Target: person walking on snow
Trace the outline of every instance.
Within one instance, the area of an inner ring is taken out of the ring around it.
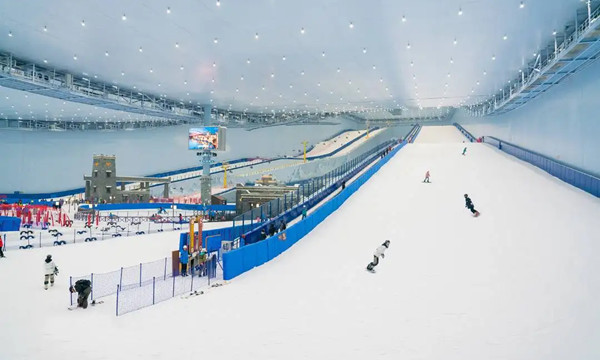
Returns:
[[[187,266],[189,259],[189,254],[187,249],[188,249],[187,245],[184,245],[182,251],[180,251],[181,274],[181,276],[187,276]]]
[[[466,146],[463,150],[462,155],[465,156],[466,154],[467,148]]]
[[[91,292],[91,281],[86,279],[81,279],[76,281],[75,285],[70,287],[69,290],[72,293],[78,292],[77,306],[82,308],[86,309],[88,305],[87,299]]]
[[[379,261],[379,257],[384,258],[384,253],[387,248],[389,248],[390,241],[386,240],[382,245],[377,248],[374,254],[374,260],[370,263],[368,264],[367,269],[369,271],[374,272],[374,268],[378,265]]]
[[[425,182],[427,183],[431,182],[429,181],[430,175],[430,174],[429,170],[428,170],[425,175],[425,179],[423,180],[424,184]]]
[[[52,259],[52,255],[47,255],[44,265],[44,272],[45,276],[44,281],[44,287],[47,291],[49,280],[52,287],[54,284],[54,278],[57,273],[58,275],[58,269]]]
[[[480,215],[480,213],[476,210],[475,209],[473,204],[471,200],[468,196],[468,194],[464,194],[465,200],[465,207],[469,209],[473,214],[476,217]]]
[[[300,219],[305,219],[307,216],[307,209],[305,204],[302,210],[302,218]]]

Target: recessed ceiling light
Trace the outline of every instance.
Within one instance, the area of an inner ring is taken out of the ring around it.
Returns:
[[[180,66],[180,70],[183,71],[184,70],[184,66],[182,66],[184,65]]]
[[[492,57],[492,60],[496,60],[496,58],[494,54]]]
[[[168,15],[169,13],[170,15],[171,11],[170,7],[167,7],[166,12]]]
[[[521,7],[521,9],[525,7],[525,5],[523,1],[521,1],[519,7],[520,9]]]
[[[44,26],[43,31],[46,32],[47,32],[47,26]]]
[[[48,62],[47,59],[44,59],[43,62],[46,63]]]
[[[366,54],[367,53],[367,49],[365,48],[364,47],[362,51],[364,51],[362,52]]]
[[[456,45],[457,45],[457,41],[456,37],[453,41],[453,44]]]
[[[77,56],[76,53],[73,57],[74,60],[77,60]]]
[[[354,26],[353,22],[350,22],[349,24],[349,28],[352,29],[354,28]]]
[[[300,33],[303,34],[305,33],[305,29],[303,28],[301,28]]]
[[[127,18],[126,14],[124,14],[123,13],[122,18],[123,21],[127,20]]]
[[[255,33],[255,39],[258,39],[259,38],[259,34],[257,33]]]
[[[412,67],[414,66],[414,62],[412,60],[410,63],[411,68]]]
[[[402,18],[402,22],[406,22],[406,18],[403,14]]]
[[[12,37],[13,36],[12,31],[9,31],[8,34],[9,37]]]
[[[243,81],[244,80],[244,76],[242,75],[240,79],[241,80]]]
[[[507,40],[507,38],[508,38],[506,34],[503,36],[503,40]]]
[[[374,65],[372,65],[372,69],[375,70],[376,70],[376,66]]]
[[[409,42],[407,45],[407,49],[410,49],[411,48],[411,44]]]
[[[304,75],[306,73],[303,71],[301,71],[301,75]]]
[[[214,67],[216,67],[216,63],[214,61],[212,65]]]
[[[139,50],[140,53],[144,51],[143,50],[141,46],[140,46],[138,50]]]
[[[556,36],[557,32],[555,29],[552,33],[553,36]]]
[[[81,26],[85,27],[85,22],[83,19],[81,22]]]
[[[322,57],[325,57],[325,53],[323,50],[322,55]]]
[[[124,76],[126,74],[123,72],[121,72],[121,76]]]
[[[286,59],[286,57],[284,56],[282,56],[282,60],[285,61]]]
[[[218,38],[215,37],[213,41],[216,45],[218,42]]]
[[[460,17],[463,13],[462,8],[459,8],[458,14]]]
[[[221,5],[220,0],[217,0],[216,2],[216,6],[219,7]]]
[[[153,69],[151,67],[149,70],[150,73],[153,73]]]

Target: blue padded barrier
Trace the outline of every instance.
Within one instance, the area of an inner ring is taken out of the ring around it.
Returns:
[[[168,211],[170,211],[172,205],[176,205],[178,210],[189,210],[202,211],[206,210],[225,211],[229,211],[233,212],[236,211],[235,205],[201,205],[197,204],[161,203],[120,203],[116,204],[99,204],[94,206],[96,210],[102,211],[121,210],[130,210],[153,209],[157,209],[162,208]],[[91,205],[83,204],[78,207],[85,209],[89,209]]]
[[[0,216],[0,231],[4,232],[15,231],[19,231],[21,223],[21,219],[18,217]]]
[[[291,226],[285,231],[286,235],[286,240],[279,239],[279,234],[262,241],[239,248],[223,254],[223,266],[224,280],[229,280],[239,275],[276,257],[294,244],[311,231],[326,218],[335,211],[374,174],[394,155],[407,143],[403,142],[392,150],[389,155],[380,160],[359,177],[359,178],[348,185],[346,189],[331,199],[307,216],[307,218],[296,223]]]
[[[531,164],[543,170],[565,182],[591,194],[600,198],[600,178],[592,174],[583,171],[540,154],[491,136],[483,137],[485,143],[492,145],[505,152]]]

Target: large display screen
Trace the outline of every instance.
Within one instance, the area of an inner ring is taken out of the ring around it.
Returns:
[[[216,150],[219,146],[219,127],[204,127],[200,128],[190,128],[189,133],[188,150]]]

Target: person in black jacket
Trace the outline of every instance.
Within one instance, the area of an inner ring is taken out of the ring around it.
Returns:
[[[282,219],[279,227],[279,232],[281,232],[285,230],[286,230],[287,226],[285,221],[286,220]]]
[[[273,222],[271,222],[269,226],[268,231],[269,236],[274,236],[276,232],[276,230]]]
[[[475,209],[473,204],[471,200],[468,196],[468,194],[464,194],[465,200],[465,207],[469,209],[473,214],[476,217],[480,215],[480,213],[476,210]]]
[[[261,240],[265,240],[267,237],[267,235],[265,229],[263,229],[265,228],[261,229],[260,238]]]
[[[88,305],[87,299],[91,292],[91,284],[90,280],[84,279],[76,281],[75,285],[70,287],[70,293],[78,292],[77,306],[86,309]]]

